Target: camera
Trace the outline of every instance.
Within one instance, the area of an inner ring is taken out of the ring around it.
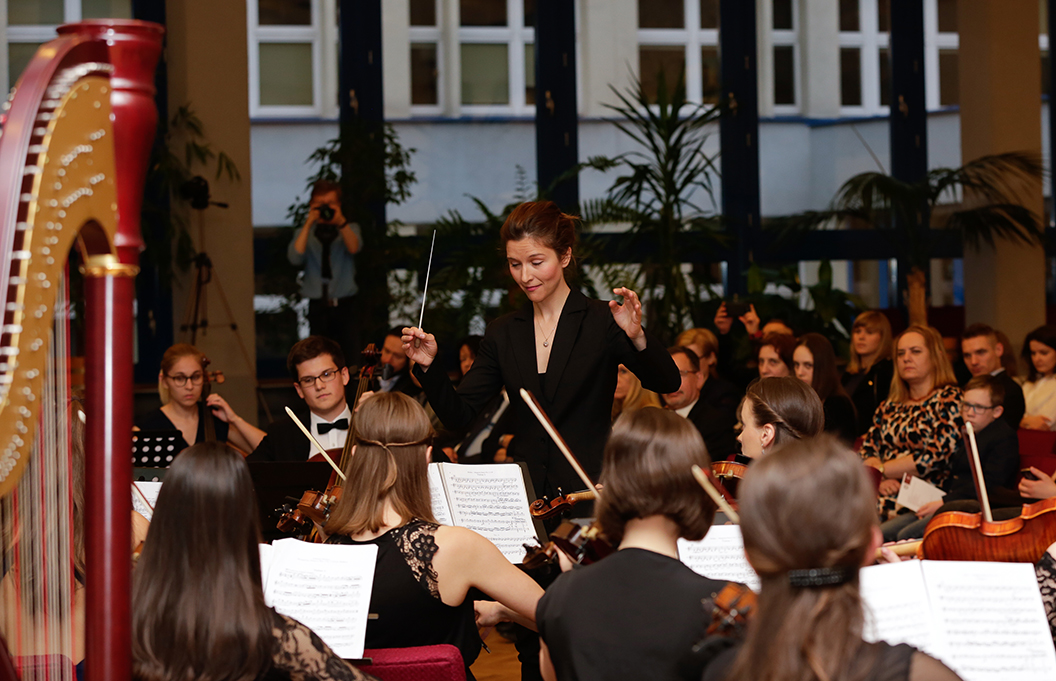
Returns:
[[[327,222],[332,221],[335,216],[335,210],[329,205],[320,205],[317,209],[319,216],[321,222]]]

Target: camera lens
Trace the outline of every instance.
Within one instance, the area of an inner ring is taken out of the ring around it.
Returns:
[[[327,205],[323,205],[318,207],[318,212],[321,220],[326,221],[332,220],[335,215],[335,211],[331,206]]]

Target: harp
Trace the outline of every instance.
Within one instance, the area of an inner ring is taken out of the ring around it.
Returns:
[[[17,83],[3,113],[0,146],[0,364],[0,610],[0,679],[70,679],[76,640],[83,636],[87,677],[96,681],[130,678],[130,558],[133,298],[140,240],[139,219],[148,154],[156,131],[153,73],[161,48],[162,27],[144,22],[99,20],[59,27],[57,38],[41,47]],[[69,451],[76,418],[69,409],[69,309],[67,277],[71,253],[80,258],[83,275],[85,382],[83,560],[77,554],[72,517],[77,486],[69,484],[76,465]],[[74,631],[76,600],[84,597],[84,631]],[[74,563],[86,565],[83,576],[74,574]]]

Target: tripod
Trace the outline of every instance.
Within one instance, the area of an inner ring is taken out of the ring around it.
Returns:
[[[190,344],[195,345],[200,329],[203,337],[210,327],[208,311],[207,285],[214,284],[228,321],[226,325],[232,332],[249,374],[253,378],[256,397],[269,422],[273,420],[258,379],[256,369],[251,361],[243,339],[212,261],[204,247],[204,213],[209,204],[225,208],[227,204],[209,201],[208,182],[199,176],[182,187],[183,194],[189,199],[197,217],[199,236],[199,245],[203,247],[194,258],[195,276],[192,294],[188,299],[180,329],[181,334],[190,331]]]

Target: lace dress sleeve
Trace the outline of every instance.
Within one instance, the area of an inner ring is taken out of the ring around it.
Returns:
[[[1047,550],[1035,566],[1036,575],[1042,599],[1054,641],[1056,641],[1056,558]]]
[[[375,677],[365,674],[338,656],[311,630],[299,622],[283,615],[277,615],[274,631],[278,644],[273,660],[274,668],[288,674],[291,681],[376,681]]]

